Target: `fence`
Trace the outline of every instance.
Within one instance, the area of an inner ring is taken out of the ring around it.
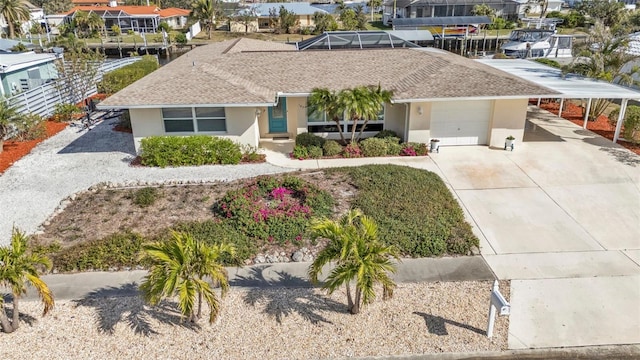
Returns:
[[[198,21],[189,28],[189,32],[187,33],[186,34],[187,41],[189,41],[194,38],[197,34],[201,32],[201,26],[199,21]]]
[[[5,100],[10,106],[16,109],[19,113],[28,114],[36,114],[42,117],[48,117],[54,114],[56,104],[73,103],[77,103],[83,100],[82,95],[82,91],[79,91],[73,80],[69,81],[65,79],[57,79],[38,87],[18,94]],[[102,75],[109,72],[133,63],[142,59],[141,57],[130,57],[112,61],[104,62],[99,69],[95,81],[96,83],[102,79]],[[97,88],[95,85],[86,90],[86,96],[91,96],[97,94]],[[77,79],[76,82],[84,80]]]

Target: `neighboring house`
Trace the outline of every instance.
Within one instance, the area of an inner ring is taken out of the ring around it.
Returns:
[[[9,97],[23,91],[31,89],[57,78],[57,71],[55,63],[57,57],[53,54],[39,54],[32,52],[25,52],[21,53],[0,53],[0,75],[1,85],[0,92],[3,97]]]
[[[439,138],[442,145],[488,145],[503,148],[505,136],[513,135],[520,141],[523,136],[529,98],[554,97],[559,93],[467,58],[433,48],[414,48],[317,50],[297,51],[290,45],[241,38],[199,47],[113,95],[100,104],[101,108],[129,108],[136,150],[141,139],[149,136],[207,134],[226,137],[241,143],[257,146],[262,139],[287,137],[292,140],[298,133],[311,132],[327,138],[337,138],[339,129],[348,134],[353,127],[361,128],[362,121],[344,123],[341,130],[323,114],[307,114],[307,99],[314,87],[325,87],[336,91],[362,85],[380,86],[393,92],[392,104],[385,104],[383,111],[366,126],[365,135],[371,136],[384,129],[394,130],[406,141],[428,142],[433,138]]]
[[[29,10],[30,14],[29,20],[25,21],[20,25],[22,33],[28,33],[34,23],[42,23],[45,17],[43,9],[36,6],[27,1],[21,1],[26,5]],[[4,17],[5,16],[0,15],[0,26],[5,34],[8,34],[8,25]],[[16,32],[20,32],[17,29]]]
[[[107,6],[114,0],[72,0],[71,3],[75,6]],[[116,4],[120,5],[124,5],[126,1],[118,0],[120,1],[116,1]]]
[[[81,11],[98,14],[105,22],[105,26],[108,30],[114,25],[118,25],[123,33],[132,30],[138,32],[153,33],[157,32],[159,23],[165,21],[174,28],[182,28],[186,25],[190,10],[173,8],[163,9],[162,10],[155,6],[114,6],[113,2],[108,6],[76,6],[64,15],[63,22],[67,23],[71,23],[76,12]],[[48,17],[47,19],[54,23],[58,16]]]
[[[519,11],[519,4],[513,0],[408,0],[386,0],[383,4],[383,23],[388,24],[395,14],[396,18],[448,17],[451,16],[473,16],[472,11],[475,5],[483,4],[488,6],[495,10],[497,16],[507,18],[514,19],[518,17]]]
[[[531,14],[540,14],[542,10],[541,4],[536,1],[524,0],[512,0],[518,4],[518,8],[517,12],[519,17],[525,17]],[[563,10],[562,6],[565,2],[562,0],[547,0],[547,4],[546,13]]]
[[[291,3],[257,3],[253,5],[247,10],[241,10],[240,13],[244,12],[248,12],[254,15],[257,19],[248,25],[247,31],[250,32],[272,30],[271,24],[272,20],[277,19],[279,15],[280,8],[284,7],[287,11],[295,13],[298,23],[301,28],[305,28],[314,27],[313,14],[317,12],[324,13],[329,12],[313,6],[309,3],[303,2],[293,2]],[[231,21],[230,31],[235,32],[245,32],[245,23]]]

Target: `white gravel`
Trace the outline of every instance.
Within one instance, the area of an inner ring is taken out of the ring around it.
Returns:
[[[487,322],[490,282],[448,282],[444,283],[400,283],[393,299],[384,302],[380,299],[368,306],[358,316],[345,313],[345,294],[341,290],[329,297],[317,289],[233,289],[223,301],[221,318],[213,326],[203,321],[199,329],[188,329],[178,323],[176,313],[154,312],[144,306],[139,298],[91,298],[79,301],[59,301],[50,315],[39,317],[41,308],[38,302],[22,302],[22,311],[37,318],[30,325],[25,324],[14,334],[0,334],[0,358],[23,359],[242,359],[311,359],[454,352],[495,351],[506,350],[508,321],[506,317],[498,317],[493,339],[488,339],[484,334]],[[502,283],[502,289],[508,289],[508,283]]]
[[[33,233],[55,210],[62,200],[76,193],[102,182],[133,184],[140,182],[156,183],[165,182],[202,182],[227,181],[267,174],[292,171],[266,163],[258,164],[169,168],[164,169],[133,167],[127,165],[135,155],[132,134],[111,131],[114,119],[98,124],[92,131],[81,131],[76,127],[69,127],[53,137],[41,143],[27,156],[17,162],[3,174],[0,175],[0,246],[8,243],[12,227],[15,226],[29,233]]]

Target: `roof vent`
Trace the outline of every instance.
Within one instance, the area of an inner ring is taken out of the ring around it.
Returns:
[[[111,7],[116,7],[118,6],[117,1],[118,0],[110,0],[108,6]]]

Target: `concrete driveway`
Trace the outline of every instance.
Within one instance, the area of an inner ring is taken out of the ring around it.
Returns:
[[[601,137],[546,112],[531,107],[524,142],[517,144],[514,152],[484,147],[445,147],[431,157],[440,173],[461,202],[481,241],[481,249],[484,257],[497,276],[502,279],[512,279],[509,347],[513,349],[549,347],[640,343],[640,157]]]

